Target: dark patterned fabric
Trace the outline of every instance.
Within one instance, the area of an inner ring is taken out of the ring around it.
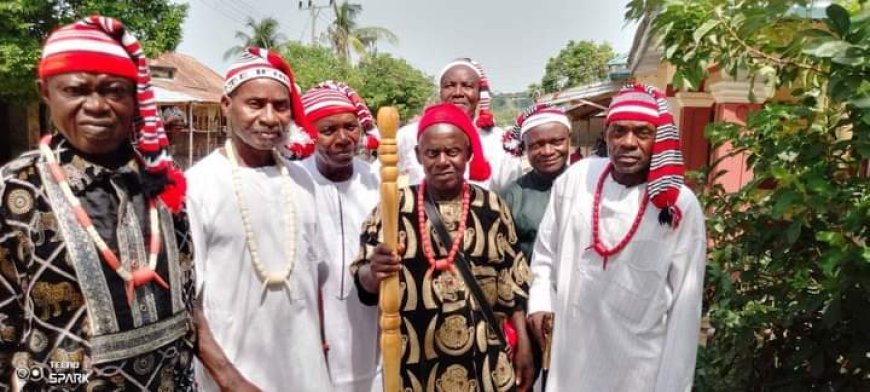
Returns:
[[[32,151],[0,168],[0,352],[0,390],[12,389],[65,391],[69,390],[112,391],[120,390],[179,391],[193,390],[193,352],[195,332],[190,315],[193,292],[193,269],[186,214],[172,215],[161,206],[160,215],[162,244],[156,271],[171,287],[167,290],[153,283],[137,288],[132,305],[128,304],[122,279],[102,262],[90,238],[75,220],[38,151]],[[120,152],[122,159],[96,164],[93,158],[72,150],[62,137],[55,136],[52,146],[75,194],[93,220],[96,230],[125,266],[148,262],[147,247],[150,236],[149,218],[139,181],[139,168],[130,149]]]
[[[516,380],[511,363],[496,336],[489,332],[479,308],[471,305],[471,295],[458,271],[429,271],[429,264],[423,253],[417,219],[416,186],[400,190],[398,235],[400,244],[405,249],[399,278],[401,290],[400,310],[403,347],[401,374],[404,391],[514,391]],[[516,311],[525,310],[530,276],[528,264],[519,248],[512,218],[506,204],[494,193],[473,185],[463,244],[464,252],[490,305],[498,318],[503,319]],[[360,285],[358,275],[359,267],[367,263],[382,234],[381,212],[377,208],[364,224],[360,255],[351,267],[362,303],[377,305],[377,296],[367,293]],[[458,228],[462,204],[458,201],[437,203],[447,229],[453,236]],[[426,233],[431,239],[440,259],[448,254],[427,220]]]

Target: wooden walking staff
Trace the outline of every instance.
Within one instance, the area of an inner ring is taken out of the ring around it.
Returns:
[[[377,122],[381,137],[378,153],[380,164],[381,183],[380,188],[383,239],[383,243],[393,250],[397,249],[398,241],[398,190],[396,182],[398,178],[396,132],[398,127],[399,117],[396,107],[383,107],[378,110]],[[400,315],[399,317],[400,293],[398,276],[394,274],[380,282],[379,302],[381,335],[380,339],[383,367],[383,386],[385,392],[399,392],[401,388],[400,368],[401,352]]]
[[[550,366],[552,342],[553,340],[552,334],[553,328],[553,319],[551,315],[550,317],[544,317],[543,329],[545,342],[544,342],[542,363],[541,390],[545,391],[549,374]]]

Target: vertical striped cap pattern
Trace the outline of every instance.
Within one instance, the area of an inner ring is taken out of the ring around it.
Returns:
[[[475,123],[476,126],[484,129],[489,129],[495,126],[493,113],[491,111],[491,90],[489,81],[482,66],[477,62],[469,58],[459,58],[447,64],[440,72],[438,80],[440,81],[448,71],[458,66],[465,66],[470,68],[475,71],[479,78],[479,96],[478,111]]]
[[[363,147],[370,150],[378,149],[379,141],[373,130],[375,128],[372,114],[362,98],[349,86],[341,82],[329,80],[322,82],[311,88],[301,97],[306,116],[312,124],[320,119],[337,114],[351,113],[356,114],[366,138]]]
[[[137,84],[138,119],[136,123],[137,139],[135,146],[149,172],[161,173],[173,164],[167,148],[168,143],[162,123],[157,112],[157,107],[151,85],[151,76],[148,62],[137,39],[128,32],[121,22],[112,18],[100,16],[91,16],[80,21],[60,28],[51,33],[45,43],[38,69],[39,76],[43,79],[55,75],[74,72],[105,73],[129,79]]]
[[[606,116],[605,126],[616,121],[643,121],[651,123],[656,127],[656,131],[647,182],[647,189],[650,199],[655,206],[661,209],[659,220],[662,224],[670,224],[673,228],[677,228],[682,214],[676,204],[680,190],[684,182],[684,165],[680,145],[680,136],[667,102],[667,97],[653,86],[637,83],[624,86],[617,95],[613,97]]]
[[[275,80],[288,88],[294,124],[303,132],[291,132],[286,145],[286,150],[280,152],[291,160],[301,160],[311,155],[315,149],[315,143],[318,137],[317,131],[306,117],[301,98],[301,92],[295,82],[293,73],[289,64],[277,54],[267,49],[255,47],[249,47],[242,52],[239,57],[229,68],[226,73],[224,87],[225,94],[229,95],[246,82],[258,78],[265,78]]]
[[[184,198],[186,183],[182,173],[176,169],[168,148],[169,143],[160,117],[151,83],[151,74],[148,61],[138,40],[117,19],[94,15],[56,30],[46,39],[38,69],[39,78],[43,79],[55,75],[74,72],[103,73],[123,77],[135,82],[137,87],[136,99],[138,106],[138,115],[135,123],[134,148],[147,173],[151,174],[145,187],[147,198],[159,197],[174,212],[180,211]]]
[[[563,110],[550,104],[535,104],[528,107],[517,116],[514,126],[507,130],[503,137],[503,149],[515,156],[520,157],[524,152],[526,147],[523,138],[524,134],[537,126],[549,123],[556,123],[564,125],[570,132],[571,126],[570,122]]]

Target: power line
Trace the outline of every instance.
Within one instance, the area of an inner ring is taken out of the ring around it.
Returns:
[[[310,23],[310,22],[307,18],[300,33],[298,41],[302,41],[304,37],[307,26],[308,28],[308,23]]]
[[[238,24],[244,26],[246,23],[237,19],[233,16],[227,13],[219,7],[216,7],[215,4],[211,4],[204,0],[199,1],[208,8],[218,13],[225,18]]]
[[[235,0],[238,1],[237,5],[255,14],[261,19],[265,17],[266,15],[261,12],[260,10],[255,7],[254,8],[251,4],[244,0]]]
[[[301,0],[298,3],[298,10],[309,10],[309,15],[311,27],[311,31],[310,36],[312,45],[316,44],[316,22],[320,15],[320,11],[323,9],[330,8],[334,5],[334,0],[329,0],[329,5],[323,6],[319,6],[314,4],[313,0],[309,0],[305,1]]]
[[[253,15],[246,9],[240,5],[226,0],[216,0],[219,8],[223,8],[228,10],[228,11],[245,17],[245,20],[260,20],[264,18],[259,14]]]

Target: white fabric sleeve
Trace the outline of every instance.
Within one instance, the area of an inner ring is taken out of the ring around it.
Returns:
[[[554,312],[553,301],[556,295],[556,291],[558,268],[559,243],[561,227],[560,223],[562,206],[561,205],[562,199],[559,185],[564,181],[557,181],[553,187],[547,207],[539,228],[532,254],[531,271],[533,276],[529,293],[528,314],[531,315],[537,312]]]
[[[193,246],[193,262],[196,279],[195,290],[196,297],[200,297],[204,288],[206,277],[208,246],[208,234],[206,230],[207,225],[205,224],[206,216],[196,198],[188,196],[186,202],[186,208],[189,221],[189,225]]]
[[[401,128],[397,131],[396,138],[399,159],[397,164],[400,174],[409,174],[411,168],[416,161],[414,150],[413,135],[411,135],[412,131],[410,124]]]
[[[668,278],[668,283],[674,294],[673,302],[667,314],[667,327],[664,346],[654,392],[689,392],[692,388],[699,338],[707,242],[703,212],[694,196],[683,214],[676,251]]]
[[[490,180],[489,189],[498,193],[524,174],[522,164],[522,159],[506,153],[499,166],[493,168],[492,178]]]

